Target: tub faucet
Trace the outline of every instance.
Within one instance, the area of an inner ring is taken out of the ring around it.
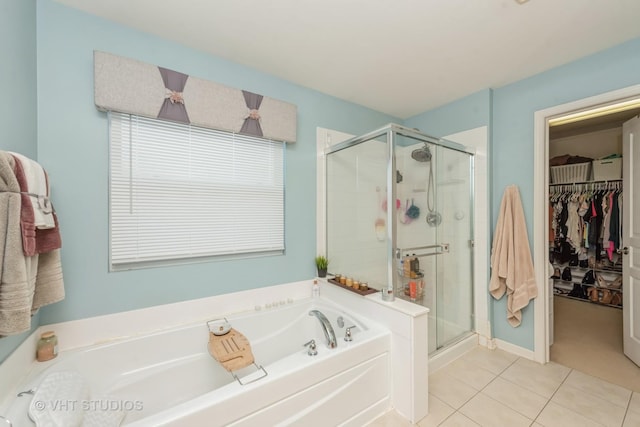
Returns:
[[[316,316],[320,322],[329,348],[333,348],[337,347],[337,342],[334,330],[331,325],[329,321],[324,314],[317,310],[311,310],[309,313],[310,316]]]

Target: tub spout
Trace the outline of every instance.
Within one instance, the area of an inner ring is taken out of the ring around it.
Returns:
[[[334,330],[331,325],[329,321],[324,314],[317,310],[311,310],[309,313],[310,316],[316,316],[320,322],[329,348],[333,348],[337,347],[337,342]]]

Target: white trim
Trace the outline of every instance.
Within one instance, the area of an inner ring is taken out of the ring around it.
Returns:
[[[353,137],[353,135],[348,134],[324,128],[317,127],[316,136],[316,147],[317,156],[316,167],[317,171],[316,176],[316,254],[321,255],[326,255],[326,211],[324,207],[326,206],[326,190],[325,192],[326,178],[325,149],[340,142],[344,141]]]
[[[475,331],[483,341],[491,339],[491,331],[488,310],[488,288],[490,256],[490,226],[489,203],[488,170],[488,126],[479,127],[443,137],[446,139],[475,149],[474,168],[474,237],[475,244],[474,255],[474,301]]]
[[[499,339],[495,339],[496,348],[526,359],[536,361],[534,352],[530,350],[513,344]]]
[[[548,221],[547,203],[549,178],[548,166],[548,120],[553,117],[581,110],[592,108],[599,105],[616,102],[627,98],[640,97],[640,84],[625,88],[536,111],[534,115],[534,246],[534,262],[536,279],[538,286],[538,296],[534,310],[534,360],[546,364],[549,360],[549,290],[547,278],[551,275],[548,269],[549,264],[547,251]]]

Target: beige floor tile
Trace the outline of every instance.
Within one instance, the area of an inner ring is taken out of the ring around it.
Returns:
[[[523,387],[545,397],[550,398],[570,372],[570,369],[558,364],[551,362],[543,365],[543,364],[520,358],[505,370],[500,377]]]
[[[629,410],[640,414],[640,393],[636,392],[634,392],[630,400],[629,406]]]
[[[585,392],[603,399],[613,404],[626,408],[632,393],[632,391],[617,385],[583,373],[575,370],[573,370],[569,375],[565,381],[564,384],[573,386]]]
[[[492,350],[482,347],[478,347],[465,354],[459,359],[470,362],[495,374],[500,374],[508,367],[518,359],[518,356],[499,349]]]
[[[430,393],[455,409],[459,408],[476,394],[477,390],[457,379],[445,373],[441,370],[429,376],[429,391]]]
[[[548,399],[509,381],[503,379],[498,377],[480,392],[500,402],[527,417],[527,418],[534,419],[538,416],[548,401]]]
[[[444,421],[439,427],[479,427],[480,425],[469,419],[469,418],[458,412],[456,412]]]
[[[440,425],[443,421],[454,413],[455,409],[448,405],[444,402],[433,395],[431,393],[429,396],[429,414],[424,418],[418,422],[418,427],[435,427]]]
[[[554,395],[551,401],[554,403],[576,412],[586,417],[603,425],[611,427],[621,427],[626,410],[627,409],[613,404],[605,400],[595,396],[571,385],[564,383]]]
[[[602,424],[596,422],[590,419],[585,417],[578,413],[557,404],[551,401],[545,407],[536,420],[537,423],[545,427],[602,427]]]
[[[365,427],[409,427],[413,425],[406,419],[393,410],[391,410],[375,420]]]
[[[481,393],[479,393],[463,406],[458,411],[481,426],[498,426],[521,427],[529,427],[534,420],[528,418],[503,404]]]
[[[482,367],[476,365],[467,360],[461,358],[456,360],[438,371],[449,375],[461,381],[479,391],[492,381],[497,375]]]
[[[640,426],[640,412],[628,411],[623,422],[622,427],[635,427]]]

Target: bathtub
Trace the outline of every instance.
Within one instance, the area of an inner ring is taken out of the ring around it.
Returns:
[[[343,308],[328,300],[318,299],[282,304],[274,308],[226,316],[232,327],[246,336],[251,344],[256,363],[264,369],[264,373],[252,366],[239,373],[241,384],[208,353],[207,347],[209,332],[206,322],[171,329],[130,339],[63,352],[51,362],[39,363],[17,390],[27,390],[38,387],[45,377],[68,372],[77,373],[87,383],[90,390],[90,405],[82,404],[82,411],[92,411],[93,404],[123,412],[122,426],[228,426],[302,425],[309,426],[343,425],[362,426],[390,408],[389,377],[390,331],[371,320],[351,315]],[[34,395],[27,394],[15,398],[5,416],[17,427],[35,425],[26,414]],[[314,309],[321,311],[330,321],[335,331],[338,344],[336,348],[328,348],[320,322],[308,312]],[[317,355],[311,357],[303,345],[313,338],[317,344]],[[345,328],[353,325],[351,342],[344,341]],[[45,402],[49,411],[60,410],[51,402]]]

